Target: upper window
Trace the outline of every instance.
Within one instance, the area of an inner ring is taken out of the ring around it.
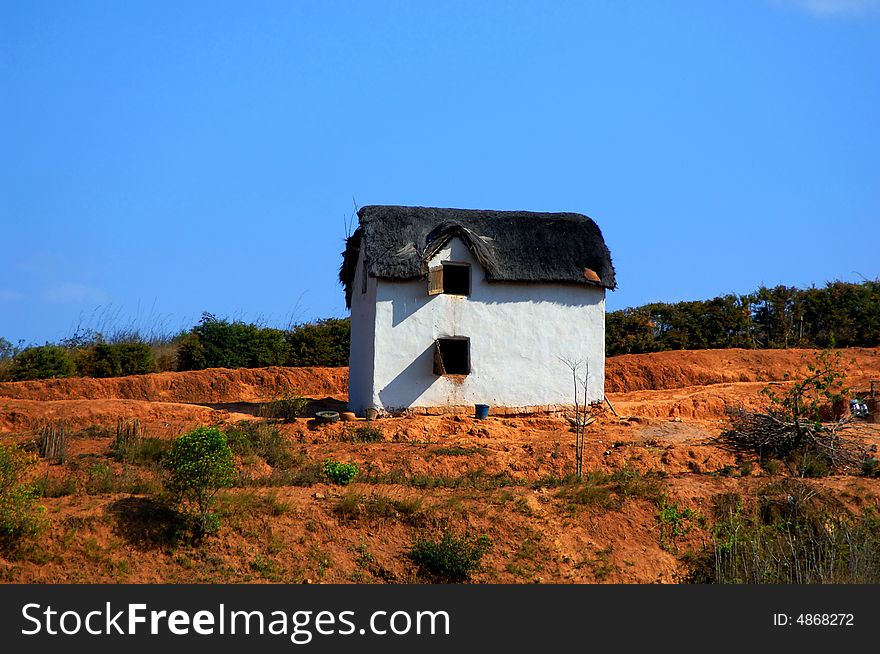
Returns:
[[[429,270],[428,295],[444,294],[461,295],[466,296],[470,294],[470,264],[445,262],[442,265]]]

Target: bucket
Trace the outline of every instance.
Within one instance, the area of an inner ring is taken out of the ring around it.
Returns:
[[[489,412],[489,404],[475,404],[475,415],[476,419],[482,420],[488,418]]]
[[[378,416],[378,410],[372,407],[365,409],[365,417],[367,421],[371,421],[375,420]]]

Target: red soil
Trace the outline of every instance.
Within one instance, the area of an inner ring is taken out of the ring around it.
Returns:
[[[74,430],[96,425],[112,428],[75,433],[65,465],[41,461],[39,475],[71,488],[60,496],[43,498],[50,524],[36,551],[0,561],[0,579],[18,582],[222,582],[262,581],[397,582],[417,580],[404,552],[415,536],[436,532],[441,523],[491,536],[493,547],[478,582],[673,582],[684,570],[678,554],[707,542],[709,532],[697,526],[673,548],[660,543],[656,506],[644,498],[628,499],[620,509],[573,508],[554,488],[532,488],[537,479],[570,474],[574,467],[574,436],[564,418],[551,416],[475,420],[469,416],[410,416],[376,420],[382,439],[374,443],[352,443],[345,431],[365,423],[343,423],[317,428],[304,419],[279,427],[307,468],[328,457],[354,462],[374,480],[342,488],[315,482],[305,486],[239,488],[223,491],[223,529],[206,547],[156,548],[138,540],[145,493],[104,492],[94,484],[109,467],[112,479],[157,485],[156,469],[118,462],[107,456],[116,418],[138,418],[148,435],[169,438],[192,426],[252,419],[257,407],[289,387],[328,406],[343,406],[348,376],[345,368],[270,368],[167,373],[115,379],[71,379],[0,384],[0,439],[25,442],[33,438],[33,428],[44,419],[65,419]],[[723,492],[753,493],[778,478],[759,468],[741,472],[737,460],[711,440],[724,428],[724,405],[763,406],[762,388],[797,373],[816,352],[727,350],[624,356],[607,360],[607,394],[622,419],[607,412],[588,428],[583,466],[590,471],[663,471],[664,492],[672,500],[707,515],[713,496]],[[429,516],[423,523],[377,516],[347,520],[336,510],[340,499],[352,494],[412,502]],[[838,475],[809,483],[854,507],[879,506],[880,479]],[[844,350],[851,385],[866,386],[867,379],[880,378],[880,349]],[[266,476],[273,468],[257,456],[238,459],[239,470],[254,477]],[[880,446],[880,425],[862,425],[856,434],[866,446]],[[513,478],[516,483],[492,485],[497,475]]]

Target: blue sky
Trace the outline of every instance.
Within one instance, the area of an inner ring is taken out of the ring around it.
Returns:
[[[620,288],[608,297],[609,309],[748,291],[762,284],[805,285],[880,277],[880,2],[873,0],[600,1],[582,2],[303,2],[10,2],[0,0],[0,237],[0,336],[32,343],[63,338],[78,325],[131,325],[172,330],[193,325],[202,312],[274,324],[347,314],[336,278],[345,226],[355,203],[582,212],[597,220],[612,251]]]

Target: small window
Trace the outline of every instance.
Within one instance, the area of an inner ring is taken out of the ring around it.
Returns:
[[[434,375],[466,375],[470,372],[469,339],[465,337],[453,337],[449,338],[442,338],[435,340],[434,365]]]
[[[466,296],[470,294],[470,265],[466,264],[445,262],[441,265],[430,269],[428,277],[428,295],[444,294],[461,295]]]

